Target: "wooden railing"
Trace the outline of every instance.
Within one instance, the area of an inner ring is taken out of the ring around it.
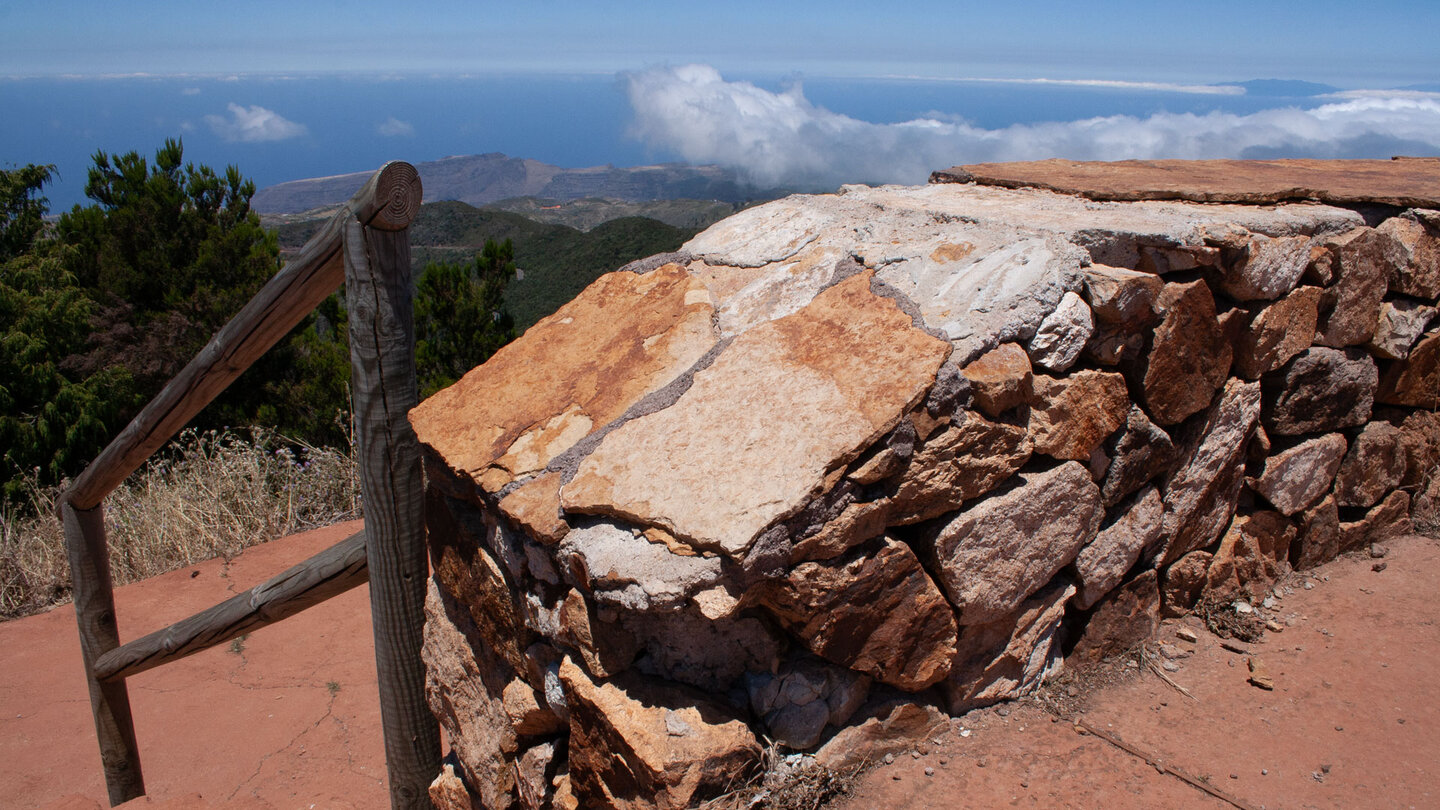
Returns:
[[[134,419],[70,485],[58,505],[73,579],[74,605],[109,801],[114,806],[146,792],[124,678],[219,644],[287,617],[369,580],[381,709],[392,807],[430,807],[426,786],[440,770],[439,727],[425,704],[420,650],[427,565],[422,510],[422,474],[418,443],[405,415],[417,403],[408,228],[419,208],[423,190],[416,169],[406,162],[387,163]],[[103,499],[255,361],[343,283],[345,287],[350,329],[352,395],[366,529],[249,591],[173,625],[120,645],[103,514]]]

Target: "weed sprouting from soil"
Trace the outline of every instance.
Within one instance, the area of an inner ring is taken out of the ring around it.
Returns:
[[[118,586],[218,556],[232,557],[247,547],[300,531],[358,517],[361,511],[355,460],[350,453],[312,446],[260,429],[185,432],[121,485],[105,501],[105,518],[113,581]],[[0,620],[31,614],[70,599],[70,575],[56,509],[62,488],[40,488],[31,476],[24,503],[0,506]]]

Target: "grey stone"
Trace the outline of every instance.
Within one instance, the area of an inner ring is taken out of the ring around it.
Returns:
[[[1401,299],[1382,303],[1375,334],[1367,344],[1368,351],[1380,358],[1394,360],[1404,360],[1437,313],[1437,309],[1412,300]]]
[[[1055,310],[1042,320],[1028,346],[1029,356],[1036,364],[1053,372],[1063,372],[1072,366],[1094,331],[1094,322],[1090,309],[1079,295],[1071,291],[1065,293]]]
[[[1177,466],[1165,480],[1162,488],[1165,510],[1157,567],[1163,567],[1191,551],[1207,546],[1220,535],[1233,514],[1243,479],[1245,452],[1260,415],[1260,384],[1231,379],[1202,420],[1191,426],[1179,445]]]
[[[1256,236],[1251,238],[1236,260],[1221,272],[1220,290],[1230,297],[1241,301],[1277,299],[1294,289],[1309,263],[1311,239],[1299,236],[1275,238]]]
[[[1120,511],[1119,515],[1108,525],[1102,528],[1094,540],[1081,549],[1075,560],[1075,567],[1080,586],[1075,602],[1076,608],[1087,610],[1119,583],[1138,560],[1142,551],[1159,537],[1162,526],[1163,504],[1157,487],[1148,486]]]
[[[770,738],[792,749],[807,749],[818,743],[826,726],[842,726],[866,700],[871,680],[867,676],[808,657],[785,662],[774,674],[764,672],[747,675],[747,688],[751,709],[764,723]]]
[[[1102,499],[1106,507],[1112,506],[1158,475],[1169,470],[1175,460],[1175,448],[1170,435],[1150,421],[1142,409],[1132,406],[1127,414],[1125,427],[1104,444],[1106,454],[1111,458],[1102,485]]]
[[[557,548],[557,558],[562,561],[562,567],[579,580],[575,584],[588,590],[597,602],[619,606],[632,611],[664,610],[679,607],[697,592],[713,585],[721,575],[721,560],[716,557],[678,555],[661,542],[653,542],[643,534],[604,520],[571,529]]]
[[[1355,348],[1341,350],[1317,346],[1303,351],[1282,368],[1263,377],[1265,428],[1271,434],[1285,436],[1334,431],[1363,424],[1369,420],[1380,376],[1373,359],[1363,351]]]
[[[938,529],[930,544],[936,572],[951,602],[960,610],[961,625],[981,624],[997,620],[1016,610],[1022,601],[1056,575],[1097,533],[1103,518],[1099,493],[1084,464],[1068,462],[1049,471],[1019,475],[1019,486],[977,501]]]
[[[1289,516],[1309,507],[1317,501],[1329,490],[1346,452],[1347,442],[1342,434],[1334,433],[1310,439],[1267,457],[1258,477],[1247,479],[1249,487],[1264,497],[1282,513]]]
[[[1399,485],[1405,473],[1407,460],[1402,445],[1404,435],[1401,430],[1383,421],[1370,422],[1353,441],[1339,468],[1334,484],[1337,503],[1339,507],[1370,507],[1377,503],[1389,492]]]

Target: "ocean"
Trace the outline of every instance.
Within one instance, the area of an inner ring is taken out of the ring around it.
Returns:
[[[635,113],[624,76],[611,74],[439,77],[309,76],[62,78],[0,78],[0,167],[49,162],[58,168],[58,179],[46,190],[53,212],[84,202],[84,183],[95,152],[151,154],[167,138],[183,138],[187,160],[220,168],[233,163],[260,187],[294,179],[368,170],[394,158],[417,162],[453,155],[499,152],[568,167],[611,164],[620,166],[682,160],[687,150],[678,140],[642,140],[634,131]],[[989,130],[1108,116],[1227,113],[1241,116],[1275,108],[1317,106],[1324,87],[1295,83],[1259,83],[1227,93],[1131,86],[1032,84],[914,79],[841,79],[817,77],[725,76],[727,82],[748,82],[778,98],[798,82],[806,105],[871,124],[886,125],[927,117]]]

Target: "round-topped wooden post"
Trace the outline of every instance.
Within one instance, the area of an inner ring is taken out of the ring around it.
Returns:
[[[424,692],[424,666],[421,658],[424,598],[428,573],[423,516],[423,476],[418,442],[407,414],[419,402],[415,368],[409,238],[406,229],[419,209],[422,191],[417,171],[406,162],[385,165],[352,201],[353,218],[347,224],[344,236],[345,283],[351,346],[351,381],[365,523],[375,650],[392,808],[431,808],[427,787],[440,770],[439,726],[428,708]]]

